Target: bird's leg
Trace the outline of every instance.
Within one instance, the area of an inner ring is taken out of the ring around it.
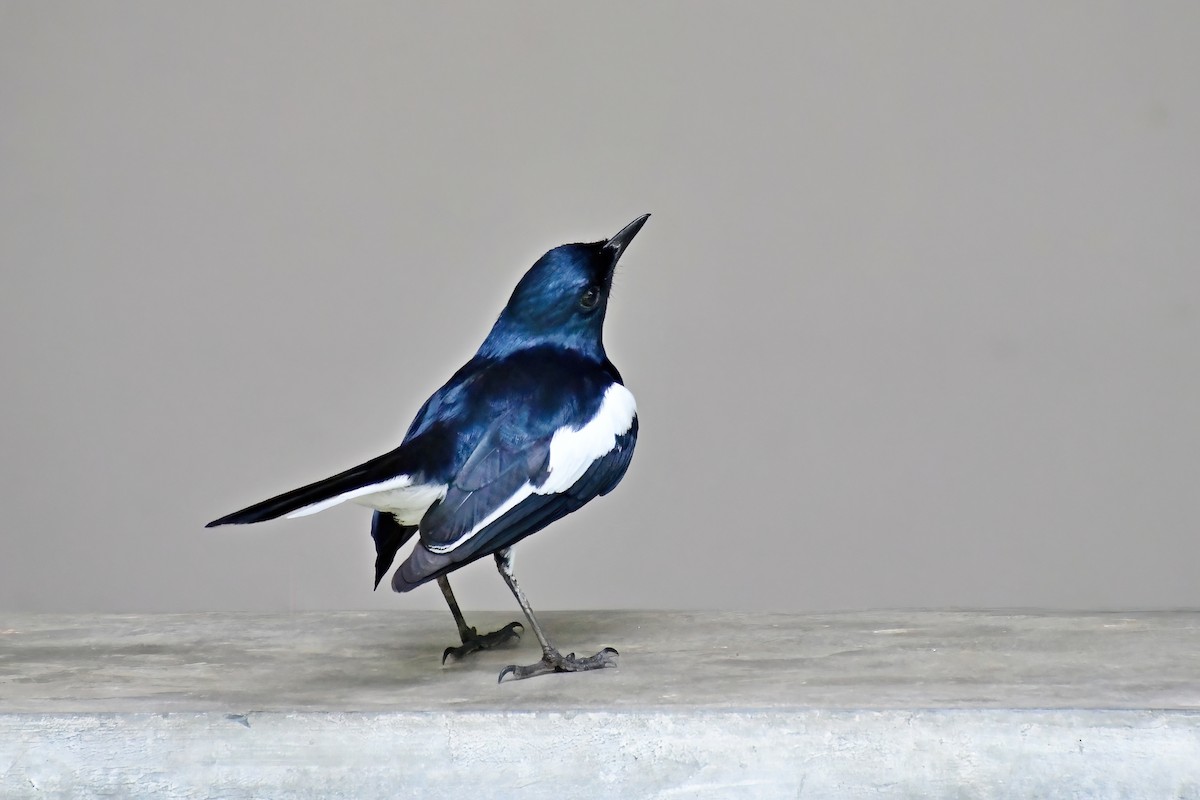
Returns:
[[[510,639],[519,639],[523,625],[515,621],[496,631],[480,636],[475,628],[468,626],[461,612],[447,578],[441,575],[437,581],[455,620],[462,643],[459,647],[447,647],[444,652],[442,661],[443,665],[452,654],[456,659],[477,651],[491,648]]]
[[[467,626],[465,619],[461,612],[447,578],[444,576],[439,576],[437,581],[456,623],[461,638],[464,643],[476,635],[476,629],[472,627]]]
[[[498,680],[502,682],[506,675],[512,674],[516,680],[554,672],[573,672],[599,669],[616,665],[616,658],[619,654],[614,648],[606,647],[596,654],[586,658],[576,658],[574,652],[564,656],[550,644],[535,618],[530,604],[516,581],[512,568],[512,556],[511,547],[497,552],[495,558],[498,570],[513,593],[526,616],[542,648],[543,656],[539,662],[528,666],[509,665],[502,670]]]

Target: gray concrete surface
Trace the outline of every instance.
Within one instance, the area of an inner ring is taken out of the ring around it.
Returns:
[[[441,649],[455,639],[448,613],[362,613],[127,615],[0,615],[0,797],[424,797],[448,795],[480,797],[1200,797],[1200,612],[1104,613],[867,612],[821,615],[618,612],[546,612],[544,623],[559,646],[585,654],[608,644],[621,650],[620,669],[495,684],[501,666],[537,659],[531,640],[440,667]],[[471,614],[472,625],[497,628],[513,615]]]

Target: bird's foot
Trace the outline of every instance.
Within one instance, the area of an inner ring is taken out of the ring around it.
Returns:
[[[444,652],[442,661],[443,666],[451,655],[458,659],[475,652],[492,648],[513,639],[519,640],[524,627],[520,622],[514,621],[500,629],[483,635],[478,635],[475,628],[470,628],[470,634],[462,636],[463,644],[457,647],[447,647]]]
[[[576,658],[574,653],[563,656],[556,650],[546,651],[540,661],[528,666],[509,665],[500,672],[498,683],[510,674],[517,680],[550,673],[585,671],[617,666],[618,651],[610,647],[606,647],[596,654],[585,658]]]

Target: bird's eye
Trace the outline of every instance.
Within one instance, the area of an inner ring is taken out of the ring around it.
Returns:
[[[586,310],[590,310],[596,307],[600,298],[600,289],[595,286],[591,286],[584,292],[579,301],[581,307]]]

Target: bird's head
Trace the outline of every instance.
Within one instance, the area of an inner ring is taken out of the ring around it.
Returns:
[[[523,276],[479,351],[480,356],[498,358],[525,348],[549,344],[560,346],[600,360],[605,358],[602,337],[603,323],[615,268],[623,252],[650,216],[646,214],[636,219],[611,238],[597,242],[562,245],[547,252]]]

